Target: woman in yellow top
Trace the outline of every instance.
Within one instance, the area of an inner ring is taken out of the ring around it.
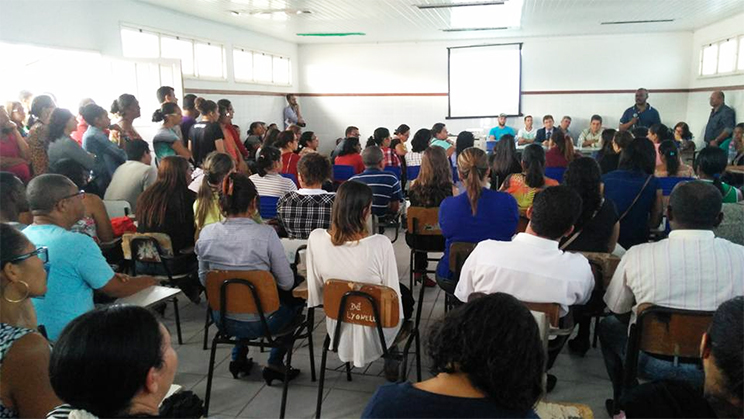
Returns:
[[[219,208],[218,197],[218,191],[225,177],[230,173],[235,171],[235,165],[232,158],[228,153],[214,152],[209,154],[205,160],[203,167],[204,176],[194,204],[194,210],[197,238],[202,228],[210,224],[222,221],[224,218]]]
[[[510,174],[504,181],[500,190],[511,194],[516,200],[519,208],[520,216],[525,216],[527,209],[531,206],[536,193],[550,186],[558,186],[558,182],[544,176],[545,156],[545,152],[541,145],[534,144],[530,144],[523,150],[521,162],[522,169],[522,173]]]

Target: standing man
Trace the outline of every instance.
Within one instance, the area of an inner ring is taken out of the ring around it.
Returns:
[[[509,134],[516,137],[516,132],[512,127],[506,126],[506,122],[507,116],[505,113],[501,113],[498,117],[498,126],[491,129],[489,133],[488,141],[494,141],[498,142],[503,135]]]
[[[641,126],[648,128],[655,124],[660,124],[661,122],[659,114],[657,110],[647,103],[648,95],[647,89],[643,88],[639,88],[635,94],[635,105],[625,110],[620,120],[619,129],[621,131],[631,130],[636,127]]]
[[[162,86],[157,89],[156,94],[159,104],[163,105],[162,104],[167,102],[174,103],[178,104],[178,99],[175,95],[175,91],[173,87],[169,86]]]
[[[725,96],[722,91],[718,90],[712,93],[709,100],[710,105],[712,109],[710,116],[705,129],[704,140],[706,145],[715,146],[721,145],[725,140],[731,137],[735,124],[735,111],[730,107],[725,104]]]
[[[287,94],[286,98],[288,105],[284,110],[284,127],[285,131],[290,125],[297,125],[304,128],[306,124],[301,114],[299,105],[296,98],[293,94]]]

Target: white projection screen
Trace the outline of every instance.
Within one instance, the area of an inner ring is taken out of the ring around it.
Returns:
[[[521,43],[513,44],[483,45],[448,48],[449,119],[495,117],[502,113],[512,116],[521,115]]]

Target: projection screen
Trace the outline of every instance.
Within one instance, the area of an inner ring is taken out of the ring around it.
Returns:
[[[482,45],[448,48],[448,83],[449,119],[495,117],[502,113],[512,116],[521,115],[521,54],[522,42],[513,44]]]

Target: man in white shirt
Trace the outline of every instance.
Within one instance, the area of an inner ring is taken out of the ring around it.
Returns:
[[[696,181],[679,184],[672,192],[668,209],[668,216],[672,230],[668,239],[655,243],[640,244],[630,249],[623,257],[613,277],[604,297],[607,306],[615,315],[608,316],[602,321],[598,332],[606,367],[613,385],[615,398],[620,397],[628,324],[634,322],[638,305],[647,303],[671,308],[706,311],[714,311],[722,303],[730,298],[744,294],[744,247],[714,236],[713,230],[722,220],[722,198],[720,192],[710,184]],[[687,363],[683,360],[664,360],[641,353],[639,359],[639,375],[655,379],[675,379],[696,382],[702,386],[703,374],[696,363]]]
[[[600,147],[602,138],[602,133],[604,130],[602,126],[602,117],[596,114],[591,117],[590,127],[583,130],[580,135],[577,142],[577,146],[582,147]]]
[[[532,207],[528,208],[527,215],[530,221],[524,233],[517,234],[511,242],[488,240],[479,243],[463,265],[454,295],[461,301],[467,301],[470,294],[477,292],[488,294],[502,292],[510,294],[523,302],[546,303],[557,303],[561,305],[561,318],[568,314],[569,306],[587,303],[594,287],[594,278],[588,261],[583,255],[564,252],[559,249],[558,243],[564,237],[570,236],[581,208],[581,199],[577,192],[565,186],[554,186],[546,189],[535,196]],[[552,365],[566,340],[562,337],[554,340],[549,347],[548,370]],[[555,378],[549,375],[549,389],[555,385]]]
[[[108,187],[104,196],[105,200],[123,200],[129,202],[133,214],[136,210],[137,200],[141,193],[155,182],[157,178],[157,169],[151,165],[152,158],[149,146],[144,140],[132,140],[127,143],[125,149],[129,160],[117,168]]]

